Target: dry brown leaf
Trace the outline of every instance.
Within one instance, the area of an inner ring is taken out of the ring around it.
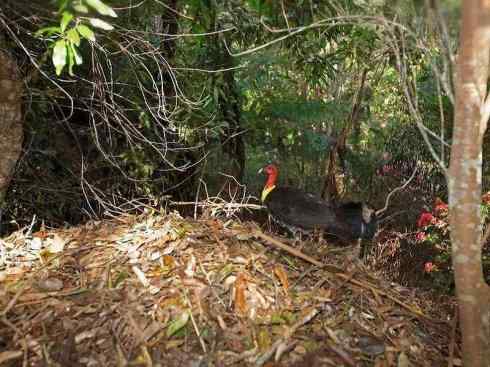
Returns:
[[[289,282],[287,274],[282,265],[278,264],[274,266],[274,272],[280,281],[287,297],[289,294]]]
[[[53,237],[48,240],[47,249],[50,253],[56,254],[62,252],[67,242],[64,238],[55,233]]]
[[[431,304],[418,297],[416,301],[401,287],[387,288],[366,270],[346,276],[342,273],[332,276],[327,269],[318,269],[311,273],[307,264],[298,263],[295,269],[290,268],[249,234],[254,230],[236,222],[186,220],[174,214],[128,216],[63,230],[39,231],[34,236],[42,251],[58,252],[59,263],[33,277],[33,282],[24,289],[9,312],[9,318],[19,330],[30,330],[28,363],[35,366],[41,348],[37,339],[55,343],[62,337],[59,328],[49,326],[52,321],[62,320],[66,340],[78,341],[76,357],[86,358],[88,364],[97,359],[90,349],[95,343],[102,361],[118,358],[122,365],[127,363],[123,355],[135,344],[133,329],[120,320],[121,315],[130,311],[137,315],[141,329],[137,339],[145,342],[150,354],[156,348],[165,350],[164,358],[168,358],[167,354],[193,356],[186,348],[188,341],[197,345],[198,339],[216,347],[216,353],[232,357],[236,366],[252,361],[260,348],[268,350],[277,341],[275,356],[290,348],[295,347],[293,354],[284,353],[280,361],[289,366],[295,358],[309,355],[310,350],[318,349],[321,340],[331,339],[333,349],[326,348],[320,356],[322,363],[355,365],[368,355],[376,367],[405,366],[406,361],[423,361],[428,365],[443,365],[448,356],[440,356],[433,343],[417,338],[404,340],[403,333],[410,333],[424,323],[424,319],[405,318],[406,310],[416,311],[414,303],[437,318],[442,307],[438,306],[434,316]],[[12,262],[0,270],[0,277],[6,289],[0,289],[0,305],[3,310],[17,288],[9,284],[14,280],[22,280],[22,274],[35,272],[43,263],[37,259],[31,259],[22,253],[6,259]],[[203,334],[189,332],[173,334],[173,340],[165,340],[164,326],[188,310],[190,302],[195,320],[194,328]],[[8,341],[4,351],[13,351],[13,355],[0,353],[0,362],[5,356],[11,365],[20,354],[18,345],[12,342],[12,332],[6,328],[0,332],[0,339]],[[447,346],[449,332],[442,321],[434,329],[429,322],[425,327],[441,346]],[[138,267],[144,277],[132,276],[131,265],[127,260],[127,248],[143,244],[139,249]],[[20,233],[0,241],[7,251],[18,251],[26,241],[24,234]],[[311,319],[307,328],[287,328],[303,320],[322,303],[325,317]],[[359,346],[363,329],[376,330],[379,341]],[[40,292],[35,280],[50,277],[63,281],[65,287],[59,290],[59,282],[43,284]],[[375,302],[358,302],[362,289],[377,297]],[[118,343],[114,346],[106,335],[108,325],[114,325]],[[119,279],[111,289],[105,289],[108,277]],[[461,365],[459,349],[455,348],[454,365]],[[289,329],[294,340],[278,340]],[[293,297],[288,297],[284,306],[284,294],[293,293],[292,279],[296,279]],[[255,318],[260,323],[252,329],[246,325]],[[344,351],[339,346],[346,343],[357,348]],[[268,286],[272,272],[278,287]],[[224,343],[215,343],[214,335],[224,336]],[[156,352],[154,362],[166,365]],[[60,365],[72,365],[70,360],[61,359]],[[71,354],[70,342],[62,345]],[[335,258],[327,258],[327,262],[337,263]],[[230,301],[235,312],[229,313]],[[175,366],[188,364],[186,359]],[[293,345],[298,340],[305,341],[300,345]],[[269,263],[282,265],[267,267]]]
[[[234,298],[235,310],[239,315],[243,316],[247,313],[247,308],[246,297],[245,292],[247,288],[247,279],[244,273],[239,273],[235,282],[235,293]]]
[[[37,282],[36,285],[40,290],[47,292],[52,292],[61,290],[64,286],[62,281],[60,279],[51,277],[52,278],[49,278],[43,279]]]
[[[164,255],[163,258],[163,262],[164,266],[168,267],[171,269],[175,268],[175,266],[176,262],[174,257],[169,255]]]

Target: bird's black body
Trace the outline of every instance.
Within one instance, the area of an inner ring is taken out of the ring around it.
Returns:
[[[376,218],[374,211],[368,208],[365,204],[352,202],[340,204],[336,204],[325,201],[319,197],[295,188],[289,187],[274,187],[267,195],[263,201],[272,216],[277,222],[294,232],[299,230],[305,232],[309,232],[317,229],[345,240],[350,240],[362,238],[367,239],[373,238],[377,227]]]

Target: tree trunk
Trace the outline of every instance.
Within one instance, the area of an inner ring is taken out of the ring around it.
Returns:
[[[338,175],[345,172],[345,158],[347,136],[349,135],[352,129],[360,129],[361,115],[361,111],[366,83],[368,68],[364,68],[362,73],[359,87],[354,95],[353,104],[349,118],[336,141],[334,147],[330,147],[329,154],[325,166],[325,177],[321,194],[322,198],[328,201],[337,201],[341,193],[344,189],[344,180],[343,175]]]
[[[449,186],[451,218],[452,259],[455,273],[456,291],[459,307],[459,315],[463,341],[463,352],[464,366],[473,367],[490,366],[490,291],[483,278],[481,255],[482,243],[480,211],[482,156],[482,142],[488,117],[482,119],[482,104],[487,96],[487,84],[489,60],[490,30],[490,2],[486,0],[463,0],[462,23],[456,80],[456,99],[454,128],[449,177]]]
[[[233,69],[225,72],[223,85],[227,98],[221,98],[219,103],[224,119],[228,123],[228,127],[224,129],[225,134],[222,137],[223,150],[230,158],[231,167],[230,168],[231,173],[239,182],[243,179],[245,168],[246,154],[241,125],[241,114],[240,97],[236,87]],[[224,66],[230,68],[234,66],[232,56],[224,49]]]
[[[15,166],[21,153],[23,137],[22,118],[22,83],[19,79],[16,62],[6,53],[0,50],[0,210],[2,209],[9,184],[12,178]]]

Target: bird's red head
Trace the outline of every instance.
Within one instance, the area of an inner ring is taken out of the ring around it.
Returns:
[[[274,186],[276,183],[278,175],[278,169],[275,165],[271,164],[264,167],[262,171],[267,175],[267,180],[265,186],[266,188]]]

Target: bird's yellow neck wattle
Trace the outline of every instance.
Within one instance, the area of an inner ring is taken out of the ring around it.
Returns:
[[[272,186],[268,186],[264,187],[264,188],[261,195],[261,201],[264,202],[269,193],[277,186],[273,185]]]

